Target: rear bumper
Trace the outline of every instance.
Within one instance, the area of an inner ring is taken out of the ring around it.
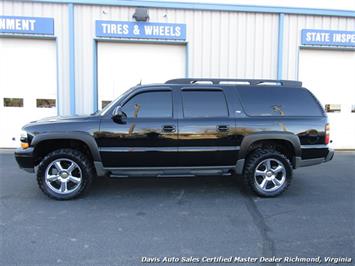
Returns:
[[[34,173],[34,165],[33,152],[33,148],[31,147],[26,149],[18,148],[15,152],[15,158],[20,168],[28,172]]]
[[[326,156],[326,157],[317,158],[311,159],[303,159],[300,157],[296,157],[295,160],[295,168],[310,166],[320,164],[332,160],[334,156],[334,150],[330,148]]]

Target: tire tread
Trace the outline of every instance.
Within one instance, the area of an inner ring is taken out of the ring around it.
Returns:
[[[264,197],[274,197],[279,195],[285,192],[289,187],[291,182],[292,176],[292,169],[291,165],[292,165],[288,158],[283,154],[276,150],[271,148],[259,148],[254,151],[247,157],[246,164],[244,168],[244,172],[243,174],[245,183],[249,188],[249,189],[255,193],[259,196]],[[260,193],[256,188],[254,184],[254,169],[256,166],[256,164],[262,157],[267,156],[275,156],[275,155],[280,157],[287,162],[287,163],[291,170],[289,174],[286,179],[286,184],[284,188],[282,190],[273,192],[274,193],[266,194]]]
[[[46,155],[42,160],[38,167],[37,172],[37,182],[39,187],[43,193],[52,199],[59,200],[69,200],[77,197],[83,194],[87,191],[90,186],[95,175],[95,171],[93,163],[89,160],[85,154],[77,150],[69,148],[61,148],[63,149],[58,149]],[[81,169],[83,173],[85,171],[86,178],[82,179],[84,183],[74,196],[66,196],[58,197],[48,192],[45,187],[44,180],[44,176],[47,166],[51,162],[53,157],[59,156],[60,155],[64,156],[66,155],[74,158],[78,160],[84,167],[84,169]]]

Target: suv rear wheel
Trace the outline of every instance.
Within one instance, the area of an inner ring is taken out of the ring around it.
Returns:
[[[247,183],[250,188],[258,195],[264,197],[273,197],[278,195],[282,193],[287,189],[291,182],[292,176],[292,167],[290,162],[286,156],[277,151],[273,149],[257,149],[248,157],[244,171],[244,176]]]
[[[37,181],[40,188],[48,197],[58,200],[66,200],[74,198],[80,195],[89,187],[94,176],[94,172],[93,167],[86,155],[79,151],[71,149],[59,149],[48,154],[39,165],[37,173]]]

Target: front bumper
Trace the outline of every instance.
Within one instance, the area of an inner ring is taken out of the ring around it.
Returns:
[[[33,173],[34,173],[34,164],[33,151],[33,147],[28,147],[30,148],[24,149],[20,148],[16,149],[15,154],[15,158],[20,168],[28,172]]]
[[[334,150],[329,148],[329,150],[327,156],[325,157],[310,159],[303,159],[300,157],[296,157],[295,162],[295,168],[296,168],[315,165],[330,161],[331,160],[333,159],[334,155]]]

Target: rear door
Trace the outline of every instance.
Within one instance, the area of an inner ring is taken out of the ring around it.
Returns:
[[[235,164],[237,157],[237,148],[233,133],[235,128],[235,121],[228,107],[226,96],[222,88],[187,88],[180,89],[180,98],[182,111],[181,117],[178,122],[179,128],[178,143],[179,141],[179,160],[180,166],[226,166]]]

